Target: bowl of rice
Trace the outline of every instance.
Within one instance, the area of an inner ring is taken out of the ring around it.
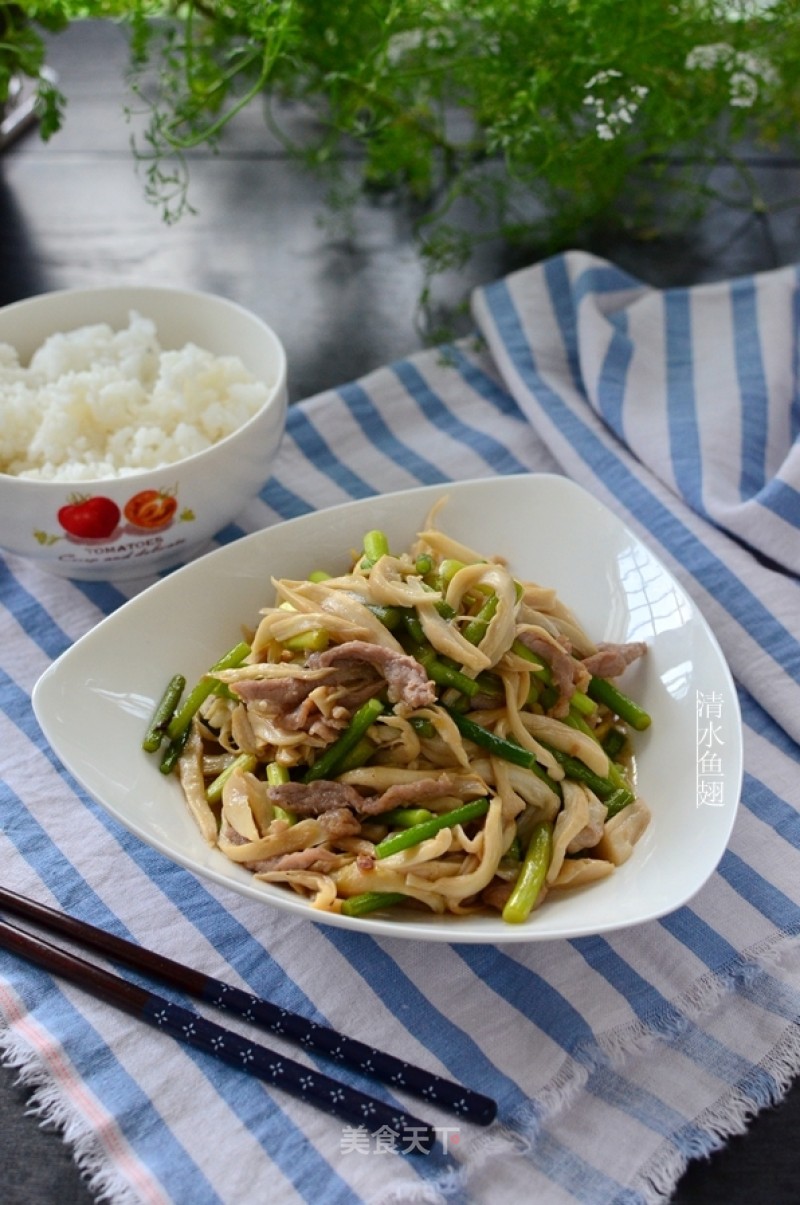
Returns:
[[[286,357],[278,335],[259,317],[229,300],[209,294],[173,288],[141,286],[54,291],[0,308],[0,549],[35,561],[55,574],[87,581],[147,577],[191,559],[256,496],[267,480],[284,431],[287,405]]]

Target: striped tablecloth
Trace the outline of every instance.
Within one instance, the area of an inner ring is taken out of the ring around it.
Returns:
[[[8,956],[0,955],[1,1043],[67,1136],[94,1185],[116,1203],[397,1202],[649,1202],[667,1198],[688,1159],[714,1150],[783,1091],[800,1063],[799,847],[800,631],[800,407],[797,372],[798,275],[794,269],[693,289],[658,293],[587,254],[570,252],[478,291],[473,302],[478,337],[414,356],[293,407],[273,479],[220,542],[316,508],[419,484],[538,470],[562,472],[586,486],[645,538],[693,596],[716,632],[737,680],[745,728],[745,786],[732,840],[713,878],[689,904],[661,920],[604,937],[500,948],[378,940],[287,916],[198,880],[125,832],[79,790],[49,751],[30,709],[31,688],[49,662],[139,588],[61,581],[16,558],[0,568],[3,634],[0,646],[3,883],[486,1092],[499,1101],[500,1121],[485,1131],[437,1115],[442,1151],[428,1159],[379,1142],[181,1046]]]

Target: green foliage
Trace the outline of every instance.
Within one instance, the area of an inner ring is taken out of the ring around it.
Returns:
[[[48,137],[59,124],[60,100],[55,90],[41,74],[44,63],[44,48],[41,36],[21,6],[15,5],[0,5],[0,113],[10,100],[15,82],[25,76],[37,81],[38,103],[43,120],[42,125],[43,136]],[[57,15],[45,14],[40,27],[54,30],[60,27],[61,22]]]
[[[421,205],[420,238],[435,267],[458,265],[484,236],[561,245],[598,221],[647,222],[654,195],[670,182],[687,212],[710,196],[706,178],[711,163],[729,157],[744,136],[772,143],[797,138],[800,103],[800,12],[797,0],[672,0],[636,0],[391,0],[246,0],[238,4],[184,3],[174,8],[175,24],[141,42],[139,64],[159,70],[147,138],[153,195],[161,200],[168,220],[178,216],[186,202],[186,150],[215,140],[234,113],[260,95],[307,104],[319,122],[318,139],[295,149],[310,163],[334,175],[348,151],[360,150],[362,187],[399,190]]]
[[[294,148],[310,165],[329,174],[333,197],[349,194],[353,161],[360,163],[359,189],[399,191],[414,203],[422,247],[434,268],[459,265],[483,237],[548,247],[563,245],[600,221],[645,225],[652,220],[654,198],[674,189],[672,213],[686,219],[713,196],[708,180],[712,164],[722,160],[741,165],[733,203],[758,206],[748,174],[735,152],[743,139],[770,145],[796,143],[800,126],[800,0],[428,0],[199,0],[170,4],[133,0],[127,4],[37,4],[37,18],[82,14],[119,17],[130,25],[135,88],[150,117],[137,152],[147,165],[149,192],[170,222],[186,210],[190,149],[213,144],[241,108],[266,99],[273,126],[289,101],[306,107],[316,119],[317,137]]]
[[[86,17],[114,17],[125,15],[129,5],[111,0],[99,0],[95,3],[74,3],[69,0],[26,0],[19,4],[0,4],[0,114],[11,98],[14,83],[26,78],[35,82],[40,135],[46,140],[60,128],[64,117],[65,99],[46,71],[46,49],[44,35],[61,32],[74,20]]]

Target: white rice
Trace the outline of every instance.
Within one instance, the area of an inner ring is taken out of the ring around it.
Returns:
[[[34,354],[28,367],[21,366],[15,349],[0,342],[0,472],[36,480],[73,482],[121,476],[166,465],[208,448],[243,425],[265,403],[269,391],[233,356],[218,357],[190,343],[172,352],[160,348],[154,322],[131,311],[128,328],[116,331],[104,323],[50,336]]]

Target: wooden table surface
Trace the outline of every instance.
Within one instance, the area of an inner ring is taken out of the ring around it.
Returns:
[[[242,114],[216,154],[199,151],[191,157],[191,200],[197,213],[168,226],[147,199],[129,147],[130,128],[125,120],[127,50],[124,32],[113,25],[89,23],[52,39],[50,61],[68,98],[66,127],[46,145],[30,131],[0,154],[0,305],[50,289],[119,283],[170,284],[222,293],[257,312],[278,331],[287,348],[293,402],[345,382],[423,346],[418,303],[424,280],[406,217],[390,203],[358,204],[351,231],[330,229],[321,183],[288,157],[266,130],[256,105]],[[688,234],[648,243],[619,239],[595,240],[589,247],[655,286],[694,284],[800,261],[800,206],[785,204],[773,216],[718,208]],[[800,1198],[800,1087],[795,1087],[781,1105],[764,1113],[718,1154],[689,1168],[672,1199],[675,1205],[794,1205]],[[92,1200],[59,1134],[42,1130],[37,1119],[26,1112],[30,1089],[15,1083],[15,1073],[0,1068],[0,1191],[4,1205],[83,1205]],[[442,277],[435,283],[435,299],[456,334],[469,329],[469,320],[459,308],[471,286],[502,276],[511,263],[503,247],[487,246],[469,269]],[[800,170],[788,157],[759,158],[752,170],[768,203],[790,202],[800,195]]]

